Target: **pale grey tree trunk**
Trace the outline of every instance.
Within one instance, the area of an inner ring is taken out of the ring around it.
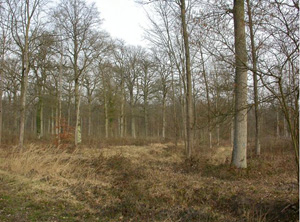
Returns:
[[[79,145],[81,142],[81,129],[80,106],[81,97],[80,94],[79,80],[77,77],[75,80],[75,110],[76,114],[75,125],[75,147]],[[76,76],[78,76],[77,74]]]
[[[26,97],[28,84],[29,64],[29,34],[30,20],[26,26],[25,44],[22,65],[22,70],[21,89],[21,94],[20,98],[21,102],[20,111],[20,122],[19,141],[19,146],[21,150],[23,149],[24,141],[25,122],[26,104]]]
[[[244,9],[244,0],[234,0],[234,6],[233,10],[234,18],[235,48],[235,63],[236,67],[235,86],[235,108],[234,131],[234,142],[232,158],[232,165],[238,168],[247,168],[247,64],[246,66],[247,61],[246,40],[245,32]]]

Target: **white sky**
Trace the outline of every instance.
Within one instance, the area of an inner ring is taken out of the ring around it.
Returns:
[[[146,46],[145,41],[143,41],[143,31],[142,26],[145,26],[147,20],[146,15],[142,6],[134,2],[134,0],[90,0],[87,2],[95,2],[100,13],[100,17],[103,21],[102,28],[111,34],[112,38],[119,38],[125,40],[126,43],[133,45],[139,45]]]

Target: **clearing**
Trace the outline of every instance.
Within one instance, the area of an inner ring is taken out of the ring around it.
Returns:
[[[229,147],[222,147],[210,152],[199,151],[197,156],[191,160],[184,159],[184,148],[180,146],[176,147],[170,144],[151,144],[144,146],[115,146],[98,149],[94,148],[81,147],[77,149],[60,149],[32,144],[27,146],[26,150],[22,153],[17,152],[16,148],[8,147],[0,149],[0,221],[121,221],[217,221],[298,221],[298,189],[294,159],[290,151],[281,151],[277,154],[264,153],[260,158],[249,158],[249,166],[247,170],[237,170],[229,166],[231,152]]]

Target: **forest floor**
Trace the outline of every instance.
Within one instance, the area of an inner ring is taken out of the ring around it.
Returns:
[[[185,160],[183,147],[169,144],[151,144],[144,146],[113,146],[100,149],[96,148],[80,147],[76,149],[59,149],[44,145],[30,144],[21,154],[16,148],[4,147],[0,149],[0,221],[12,221],[16,222],[35,221],[162,221],[217,221],[251,221],[255,222],[266,221],[298,221],[299,206],[298,201],[299,194],[293,154],[289,151],[283,150],[279,152],[265,153],[259,158],[249,158],[247,170],[238,170],[229,166],[231,151],[229,147],[219,147],[210,152],[199,151],[196,157],[190,160]]]

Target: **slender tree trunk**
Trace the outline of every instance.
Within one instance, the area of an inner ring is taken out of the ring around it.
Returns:
[[[55,111],[55,134],[57,139],[59,135],[59,130],[58,126],[59,122],[58,117],[59,119],[59,114],[58,110],[59,112],[58,105],[59,104],[56,104]]]
[[[144,113],[143,111],[144,115],[144,135],[146,139],[148,136],[148,92],[146,88],[144,91],[144,111],[143,109]],[[145,78],[147,79],[146,76]]]
[[[39,99],[38,104],[36,115],[36,131],[38,139],[42,138],[43,134],[43,122],[42,124],[43,118],[43,100],[41,95],[39,95]]]
[[[71,95],[70,94],[68,100],[68,104],[67,119],[67,123],[69,127],[71,124]]]
[[[81,142],[81,129],[80,112],[80,95],[79,84],[79,80],[77,77],[75,80],[75,110],[76,114],[75,125],[75,146],[79,145]]]
[[[60,48],[61,46],[60,52],[60,56],[59,71],[58,88],[58,124],[57,126],[58,130],[57,145],[59,146],[61,142],[62,120],[62,87],[62,83],[63,65],[63,44],[61,40],[61,43]]]
[[[231,129],[231,135],[230,139],[231,143],[231,147],[233,147],[234,143],[234,118],[231,119],[231,125],[230,123]]]
[[[280,136],[280,121],[279,108],[277,108],[276,117],[276,137],[279,138]]]
[[[0,79],[0,146],[2,143],[2,138],[3,114],[2,100],[3,92],[3,75],[4,71],[5,57],[5,50],[6,40],[4,32],[3,33],[3,40],[2,38],[3,44],[2,48],[3,47],[1,58],[1,62]]]
[[[2,114],[3,116],[2,112],[3,114],[2,109],[2,99],[3,91],[2,89],[3,85],[2,81],[3,77],[3,73],[1,69],[0,74],[0,146],[2,143],[2,127],[3,123],[2,123],[3,121]],[[3,64],[2,62],[2,68],[3,66],[4,62]],[[2,58],[4,56],[3,54]]]
[[[124,118],[125,101],[125,92],[124,85],[123,74],[122,72],[121,79],[122,77],[121,84],[121,104],[120,121],[120,137],[123,138],[124,136],[125,131],[124,126],[125,119]]]
[[[55,133],[55,116],[54,109],[55,108],[51,107],[51,135],[54,135]]]
[[[173,113],[174,123],[175,139],[175,145],[177,148],[178,142],[178,123],[177,119],[176,104],[175,92],[174,81],[174,73],[172,70],[172,92],[173,108]]]
[[[219,148],[220,144],[220,125],[219,118],[220,114],[219,109],[219,100],[220,96],[219,87],[218,82],[219,84],[219,77],[218,79],[219,75],[218,72],[215,68],[215,72],[216,78],[215,77],[216,83],[215,81],[216,89],[216,105],[215,105],[217,113],[216,122],[217,138],[217,145]]]
[[[283,129],[284,127],[283,132],[284,130],[283,134],[284,132],[284,137],[287,138],[289,137],[288,128],[287,122],[285,116],[283,118]],[[279,123],[279,120],[278,121]]]
[[[134,106],[133,102],[134,104],[133,99],[134,101],[133,96],[133,91],[131,91],[130,94],[130,101],[131,117],[131,136],[134,138],[136,138],[135,120]]]
[[[206,92],[207,106],[207,110],[208,114],[207,115],[208,121],[208,125],[209,143],[209,148],[212,149],[212,137],[211,120],[211,109],[210,105],[209,90],[208,82],[206,74],[204,60],[203,56],[202,47],[200,43],[200,53],[202,62],[203,76],[205,84]]]
[[[235,63],[236,67],[235,88],[235,106],[234,143],[232,159],[232,165],[238,168],[247,168],[247,64],[246,66],[247,61],[246,40],[245,32],[244,9],[244,0],[234,0],[234,7],[233,11],[234,17],[235,46]]]
[[[89,91],[88,94],[88,135],[89,139],[91,137],[92,125],[92,95]]]
[[[162,138],[165,139],[166,137],[165,133],[166,129],[166,98],[164,94],[163,99],[162,103],[163,101],[162,108]]]
[[[149,137],[148,136],[148,124],[149,126],[148,121],[148,104],[145,104],[144,109],[144,123],[145,131],[144,129],[145,133],[145,138]]]
[[[133,110],[132,111],[132,117],[131,122],[132,136],[134,138],[136,138],[136,129],[135,122],[135,118]]]
[[[256,155],[259,156],[260,156],[261,151],[260,146],[260,141],[259,122],[259,118],[258,99],[258,93],[257,82],[258,84],[257,75],[257,61],[256,50],[255,45],[253,28],[252,15],[250,3],[250,0],[246,0],[247,4],[247,8],[249,20],[250,37],[251,45],[251,50],[253,66],[253,71],[252,69],[253,75],[254,93],[254,97],[255,117],[255,147]]]
[[[186,99],[186,112],[187,126],[186,124],[187,132],[187,158],[191,158],[192,154],[193,144],[193,115],[192,94],[192,87],[191,72],[190,59],[189,42],[187,28],[186,17],[186,13],[185,0],[180,0],[181,16],[181,21],[183,37],[184,42],[185,54],[186,77],[187,90]]]
[[[26,109],[25,111],[26,105],[26,97],[28,82],[28,71],[26,71],[30,68],[27,66],[25,66],[30,64],[27,62],[26,61],[26,65],[24,65],[23,71],[22,73],[21,88],[20,103],[21,101],[20,112],[20,121],[19,140],[19,146],[21,150],[23,149],[24,141],[25,122],[25,115]],[[23,56],[26,57],[24,60],[28,60],[27,57],[28,56]]]
[[[180,78],[179,86],[180,88],[180,96],[181,110],[182,128],[181,126],[182,132],[182,137],[184,140],[186,150],[187,152],[187,129],[186,124],[187,126],[186,113],[186,103],[184,97],[185,99],[186,94],[184,84],[182,80],[182,78]]]
[[[105,89],[104,96],[104,104],[105,120],[105,138],[108,138],[109,136],[109,122],[108,111],[108,107],[107,94]]]

